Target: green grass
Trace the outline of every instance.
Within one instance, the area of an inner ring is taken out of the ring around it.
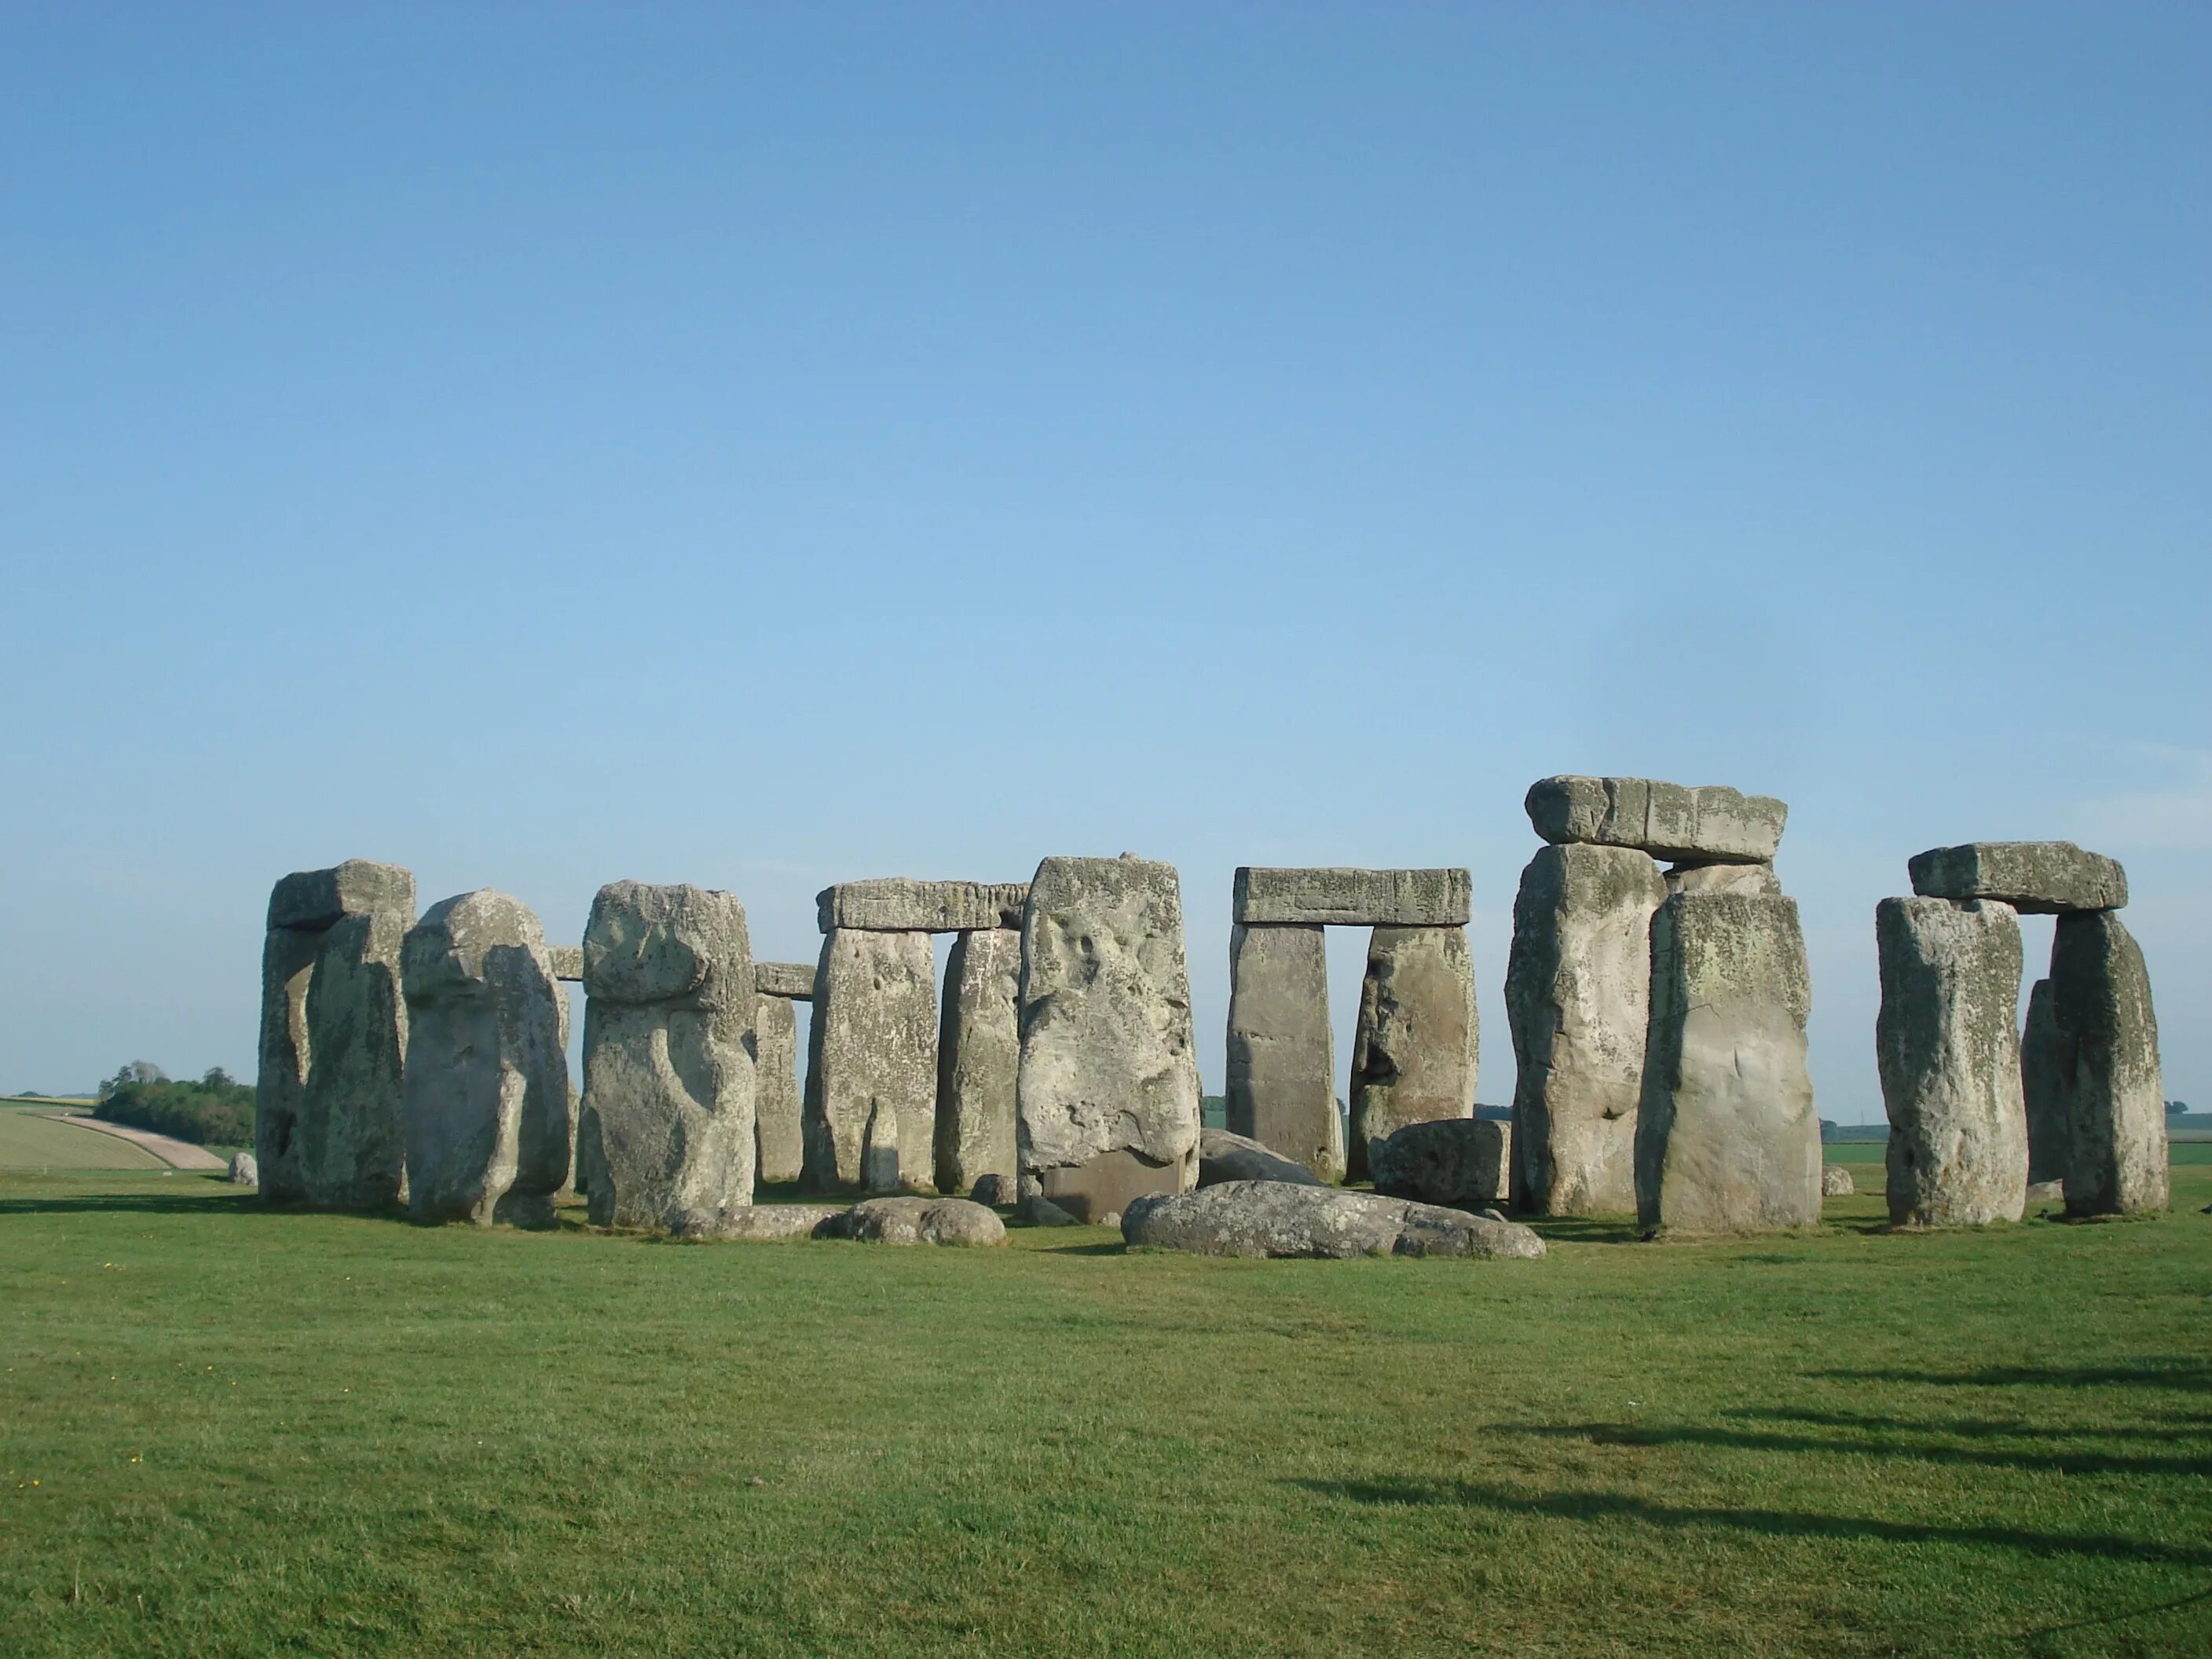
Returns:
[[[50,1102],[25,1106],[0,1103],[0,1170],[134,1170],[166,1169],[163,1161],[145,1149],[118,1136],[55,1120],[44,1113],[61,1109]]]
[[[1544,1262],[1247,1262],[1124,1252],[1099,1230],[1022,1231],[1003,1252],[904,1250],[834,1243],[691,1245],[588,1235],[419,1230],[387,1219],[274,1213],[207,1177],[0,1177],[0,1352],[6,1410],[0,1537],[0,1653],[214,1654],[1883,1655],[2203,1654],[2212,1644],[2212,1170],[2180,1170],[2174,1215],[2146,1222],[1887,1235],[1875,1196],[1833,1201],[1817,1235],[1700,1245],[1638,1245],[1622,1222],[1559,1222]]]

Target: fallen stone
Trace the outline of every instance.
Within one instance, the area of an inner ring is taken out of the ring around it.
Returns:
[[[819,1236],[896,1245],[989,1246],[1004,1244],[1006,1237],[1003,1223],[988,1207],[959,1198],[882,1197],[865,1200],[823,1224]]]
[[[1180,1194],[1148,1195],[1135,1200],[1123,1214],[1121,1231],[1126,1244],[1214,1255],[1343,1259],[1365,1255],[1441,1255],[1535,1259],[1546,1254],[1543,1242],[1527,1226],[1461,1211],[1334,1188],[1256,1180],[1221,1184]]]
[[[756,989],[763,996],[811,1002],[814,995],[817,965],[810,963],[755,962]]]
[[[1892,1226],[1946,1227],[2017,1220],[2022,1213],[2029,1159],[2016,1018],[2023,956],[2017,914],[2001,902],[1917,897],[1883,899],[1876,908],[1876,934],[1882,996],[1875,1029],[1878,1068],[1891,1131],[1886,1152],[1887,1206]]]
[[[899,932],[949,933],[1019,928],[1029,890],[1026,884],[987,884],[967,881],[921,881],[902,877],[837,884],[817,895],[818,924],[823,934],[836,929]]]
[[[1576,844],[1541,848],[1523,872],[1515,905],[1513,940],[1505,981],[1505,1000],[1517,1065],[1514,1104],[1513,1203],[1526,1212],[1551,1215],[1632,1212],[1636,1207],[1634,1138],[1649,1015],[1651,918],[1668,894],[1655,862],[1639,849]]]
[[[1406,1126],[1373,1146],[1370,1155],[1374,1188],[1378,1194],[1450,1207],[1474,1209],[1509,1200],[1510,1126],[1499,1122],[1460,1118]]]
[[[548,945],[547,950],[556,980],[566,982],[580,982],[584,977],[584,951],[580,945]]]
[[[1526,796],[1525,808],[1538,836],[1553,844],[1585,843],[1634,848],[1659,859],[1692,863],[1726,861],[1771,864],[1786,823],[1787,804],[1771,797],[1748,796],[1723,786],[1684,787],[1656,780],[1563,775],[1540,780]]]
[[[1855,1180],[1848,1167],[1834,1164],[1823,1164],[1820,1175],[1821,1192],[1823,1197],[1850,1196],[1856,1194]]]
[[[2066,1090],[2073,1071],[2072,1058],[2057,1025],[2049,978],[2038,980],[2032,988],[2021,1041],[2021,1067],[2028,1150],[2028,1180],[2031,1184],[2062,1182],[2070,1158],[2071,1119]]]
[[[259,1185],[257,1161],[253,1154],[241,1152],[234,1155],[229,1163],[226,1178],[229,1184],[252,1187]]]
[[[744,908],[734,894],[685,884],[652,884],[626,880],[605,884],[594,899],[582,947],[586,1003],[583,1050],[582,1173],[590,1221],[598,1227],[662,1228],[689,1210],[716,1213],[750,1205],[755,1179],[755,983]]]
[[[2006,903],[2021,914],[2064,914],[2116,909],[2127,905],[2128,890],[2125,872],[2117,861],[2063,841],[1972,843],[1929,849],[1910,859],[1908,868],[1915,895],[1957,900],[1984,899]]]
[[[718,1239],[768,1241],[824,1237],[823,1229],[834,1219],[847,1214],[847,1206],[832,1205],[757,1205],[735,1210],[714,1218],[714,1229],[708,1236]]]
[[[1083,1224],[1076,1217],[1051,1200],[1038,1194],[1032,1194],[1020,1200],[1015,1207],[1018,1218],[1035,1225],[1052,1227],[1070,1226]]]
[[[968,1195],[971,1201],[1001,1208],[1013,1207],[1018,1200],[1017,1183],[994,1174],[987,1174],[976,1181]]]
[[[1473,1115],[1477,1079],[1479,1031],[1471,956],[1464,927],[1376,927],[1370,936],[1352,1066],[1347,1164],[1351,1180],[1370,1176],[1372,1145],[1408,1124]]]
[[[935,964],[928,935],[840,928],[825,938],[811,1028],[802,1183],[813,1192],[894,1192],[902,1186],[927,1187],[933,1178],[938,1029]]]
[[[788,1183],[799,1180],[803,1165],[803,1105],[797,1067],[796,1022],[793,1000],[757,992],[754,1006],[755,1110],[755,1176],[757,1183]]]
[[[1414,869],[1284,868],[1239,867],[1235,878],[1232,920],[1237,924],[1378,927],[1464,927],[1471,916],[1471,876],[1464,868]]]
[[[1019,1053],[1018,998],[1021,955],[1019,933],[1000,929],[960,933],[948,952],[939,1046],[933,1153],[935,1184],[943,1194],[969,1192],[987,1177],[995,1177],[1012,1189],[1018,1171],[1016,1119]]]
[[[1084,1220],[1119,1210],[1144,1193],[1186,1191],[1196,1178],[1200,1093],[1193,1045],[1179,881],[1173,866],[1125,856],[1120,859],[1048,858],[1039,866],[1024,915],[1018,1104],[1018,1143],[1024,1180],[1036,1179],[1043,1195]]]
[[[2052,1008],[2062,1056],[2071,1064],[2064,1091],[2069,1112],[2069,1155],[2064,1179],[2066,1212],[2074,1216],[2160,1213],[2170,1204],[2168,1141],[2156,1023],[2150,986],[2140,948],[2116,914],[2106,912],[2061,915],[2056,927],[2051,975]]]
[[[554,1198],[568,1177],[574,1136],[574,1099],[567,1076],[567,1006],[555,983],[538,919],[518,900],[492,890],[480,890],[439,902],[404,937],[400,958],[410,1026],[404,1084],[409,1210],[419,1222],[465,1221],[552,1226]]]
[[[1653,921],[1650,1015],[1636,1142],[1639,1223],[1648,1233],[1752,1233],[1817,1224],[1820,1202],[1819,1127],[1806,1061],[1805,1028],[1810,1005],[1809,977],[1795,901],[1734,894],[1680,894],[1662,904]]]
[[[2064,1182],[2061,1179],[2031,1182],[2026,1190],[2026,1200],[2027,1203],[2047,1202],[2063,1202],[2064,1196]]]
[[[1230,1131],[1279,1150],[1328,1182],[1341,1178],[1345,1166],[1343,1136],[1334,1088],[1334,1060],[1328,1011],[1324,929],[1319,925],[1235,924],[1232,928],[1226,1060],[1226,1115]]]
[[[1667,895],[1685,891],[1699,893],[1733,892],[1761,896],[1781,896],[1782,888],[1771,863],[1715,863],[1672,866],[1663,873]]]
[[[267,927],[323,930],[345,916],[393,912],[414,915],[416,887],[411,872],[401,866],[363,860],[349,860],[335,867],[295,872],[280,879],[273,888],[267,914]]]
[[[1237,1181],[1272,1180],[1302,1185],[1327,1185],[1303,1164],[1282,1157],[1254,1139],[1220,1129],[1207,1128],[1201,1131],[1200,1145],[1200,1158],[1197,1184],[1200,1188]]]

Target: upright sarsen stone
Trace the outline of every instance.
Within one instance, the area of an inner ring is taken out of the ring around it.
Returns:
[[[2021,1039],[2021,1067],[2028,1148],[2028,1182],[2031,1186],[2065,1180],[2070,1156],[2071,1121],[2067,1091],[2072,1073],[2072,1060],[2057,1025],[2050,979],[2045,977],[2033,985]]]
[[[1651,1000],[1636,1141],[1638,1220],[1646,1231],[1759,1232],[1817,1224],[1820,1209],[1820,1142],[1806,1059],[1805,1028],[1810,1008],[1809,976],[1795,901],[1753,895],[1683,893],[1669,898],[1655,915],[1651,935]]]
[[[1546,847],[1525,867],[1516,897],[1504,995],[1517,1064],[1512,1147],[1514,1204],[1522,1210],[1553,1215],[1632,1211],[1637,1208],[1634,1144],[1650,1003],[1650,922],[1668,891],[1655,860],[1638,849],[1581,844]]]
[[[2069,1068],[2064,1087],[2070,1130],[2064,1197],[2069,1215],[2155,1213],[2169,1205],[2168,1143],[2156,1022],[2148,975],[2139,946],[2116,914],[2062,914],[2056,927],[2051,976],[2052,1010],[2061,1057]]]
[[[1303,1165],[1326,1182],[1341,1179],[1345,1165],[1343,1135],[1334,1097],[1333,1036],[1328,1014],[1324,927],[1238,923],[1232,925],[1225,1087],[1227,1128]]]
[[[1369,1178],[1372,1146],[1412,1123],[1473,1116],[1478,1068],[1479,1029],[1471,954],[1464,927],[1376,927],[1370,936],[1352,1066],[1347,1164],[1351,1180]]]
[[[1186,1192],[1195,1182],[1199,1154],[1200,1088],[1193,1047],[1180,884],[1173,866],[1125,856],[1120,859],[1048,858],[1038,867],[1024,916],[1018,1119],[1023,1184],[1082,1218],[1095,1221],[1144,1194]]]
[[[751,1203],[755,1167],[755,1067],[751,1042],[757,993],[744,908],[734,894],[687,884],[658,885],[625,880],[604,885],[595,898],[584,939],[582,971],[586,994],[580,1152],[583,1181],[593,1225],[664,1229],[688,1211],[720,1216]]]
[[[1886,1154],[1888,1217],[1893,1226],[1948,1227],[2019,1219],[2024,1210],[2029,1161],[2016,1015],[2023,953],[2016,911],[2000,902],[1917,897],[1884,899],[1876,908],[1876,933],[1882,992],[1875,1035],[1880,1077],[1891,1131]]]
[[[317,933],[287,927],[270,927],[264,937],[255,1129],[260,1196],[270,1203],[298,1202],[306,1196],[299,1165],[300,1127],[310,1054],[306,1006],[321,936]]]
[[[760,992],[754,1004],[755,1064],[756,1181],[759,1183],[788,1183],[799,1180],[803,1164],[802,1100],[798,1077],[794,1000]]]
[[[567,1014],[538,918],[518,900],[493,890],[481,890],[441,902],[406,934],[402,949],[403,986],[410,1023],[404,1086],[410,1212],[418,1221],[551,1226],[554,1197],[568,1177],[574,1130],[566,1054]]]
[[[1018,1000],[1021,957],[1020,932],[996,927],[957,933],[949,951],[944,987],[934,1133],[934,1168],[937,1189],[943,1194],[968,1194],[986,1176],[998,1177],[998,1190],[1012,1195],[1018,1187],[1016,1106],[1019,1059]]]
[[[933,951],[928,934],[836,927],[826,936],[816,983],[805,1115],[804,1183],[813,1192],[891,1192],[902,1185],[927,1188],[933,1175],[938,1010]]]

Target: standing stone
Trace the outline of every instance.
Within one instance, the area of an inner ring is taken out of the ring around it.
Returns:
[[[688,884],[657,885],[624,880],[603,885],[594,901],[582,946],[586,1008],[580,1148],[590,1219],[597,1226],[666,1229],[678,1214],[696,1210],[718,1216],[751,1203],[755,1168],[755,1067],[750,1040],[757,994],[744,908],[735,895]]]
[[[226,1179],[229,1184],[253,1187],[258,1185],[258,1164],[254,1154],[241,1152],[234,1155],[228,1164]]]
[[[2073,1066],[2056,1023],[2051,981],[2045,977],[2032,987],[2021,1044],[2021,1066],[2028,1147],[2028,1182],[2031,1187],[2064,1181],[2070,1158],[2070,1109],[2066,1091]]]
[[[299,1123],[303,1104],[310,1053],[306,1005],[320,939],[319,933],[273,926],[264,933],[255,1132],[260,1196],[271,1203],[297,1202],[306,1196],[299,1166]]]
[[[1464,927],[1376,927],[1370,936],[1352,1067],[1348,1169],[1351,1180],[1368,1178],[1372,1146],[1412,1123],[1473,1116],[1478,1069],[1479,1029],[1471,954]]]
[[[996,928],[966,931],[956,935],[948,954],[942,1006],[934,1138],[934,1174],[939,1193],[968,1194],[986,1176],[997,1177],[994,1189],[1012,1195],[1018,1186],[1016,1107],[1019,1060],[1018,1004],[1022,940],[1018,931]]]
[[[2029,1155],[2015,1017],[2023,953],[2016,911],[1999,902],[1917,897],[1884,899],[1876,908],[1876,932],[1882,997],[1875,1030],[1879,1072],[1891,1133],[1886,1151],[1887,1206],[1892,1226],[1949,1227],[2020,1219],[2025,1206]]]
[[[1638,849],[1589,845],[1547,846],[1525,867],[1517,895],[1504,994],[1517,1065],[1512,1147],[1514,1206],[1542,1215],[1626,1212],[1636,1209],[1635,1136],[1650,1003],[1650,922],[1668,891],[1654,860]]]
[[[1325,1181],[1339,1181],[1345,1171],[1343,1134],[1334,1096],[1333,1036],[1328,1015],[1324,927],[1319,925],[1237,924],[1232,926],[1226,1060],[1226,1121],[1231,1133],[1254,1139],[1304,1166]]]
[[[1668,899],[1652,922],[1650,1009],[1636,1142],[1638,1222],[1649,1232],[1759,1232],[1816,1224],[1820,1212],[1820,1141],[1806,1060],[1805,1028],[1810,1008],[1809,975],[1795,901],[1753,895],[1684,893]]]
[[[756,1093],[756,1177],[757,1183],[789,1183],[799,1180],[803,1161],[802,1102],[797,1071],[796,1018],[793,1000],[780,995],[757,994],[754,1007]]]
[[[402,952],[403,986],[410,1023],[404,1086],[410,1212],[418,1221],[551,1226],[554,1199],[569,1173],[574,1109],[566,1061],[567,1015],[538,917],[519,901],[493,890],[481,890],[441,902],[405,935]]]
[[[2116,914],[2063,914],[2057,923],[2051,975],[2052,1008],[2061,1058],[2068,1069],[2064,1089],[2070,1123],[2069,1155],[2063,1179],[2066,1211],[2071,1216],[2163,1212],[2169,1204],[2168,1140],[2155,1017],[2147,970],[2138,945]]]
[[[802,1182],[813,1192],[893,1192],[902,1185],[927,1188],[933,1171],[937,1028],[935,959],[928,934],[838,928],[824,937],[811,1024]]]
[[[1194,1052],[1179,880],[1173,866],[1125,855],[1121,859],[1048,858],[1039,866],[1024,916],[1018,1131],[1024,1185],[1086,1221],[1122,1211],[1142,1194],[1187,1192],[1196,1181],[1200,1122],[1200,1087]]]

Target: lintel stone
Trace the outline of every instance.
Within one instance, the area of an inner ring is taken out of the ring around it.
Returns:
[[[811,1000],[815,994],[817,964],[811,963],[797,963],[756,961],[754,965],[757,993],[761,995],[792,1000]]]
[[[293,872],[279,880],[272,890],[267,916],[267,927],[319,930],[329,927],[346,915],[389,911],[404,913],[411,920],[415,913],[416,892],[413,874],[404,867],[363,860],[350,860],[331,868]]]
[[[1725,786],[1686,787],[1650,779],[1560,775],[1540,780],[1529,789],[1523,805],[1538,836],[1554,844],[1588,843],[1638,848],[1657,859],[1692,862],[1771,863],[1787,821],[1787,805],[1776,798],[1747,795]]]
[[[1464,927],[1471,916],[1471,876],[1465,868],[1411,869],[1272,868],[1246,866],[1237,870],[1232,921],[1243,925],[1291,924],[1376,927]]]
[[[902,877],[838,883],[817,894],[818,925],[824,935],[837,928],[880,932],[951,933],[1020,927],[1029,890],[1027,883],[988,884],[969,881],[924,881]]]
[[[1956,900],[1985,899],[2004,902],[2021,913],[2058,915],[2118,909],[2129,902],[2126,873],[2117,860],[2086,851],[2069,841],[1969,843],[1927,850],[1909,860],[1910,878],[1916,896]]]
[[[553,967],[553,978],[562,981],[580,982],[584,976],[583,948],[580,945],[548,945],[545,950]]]

